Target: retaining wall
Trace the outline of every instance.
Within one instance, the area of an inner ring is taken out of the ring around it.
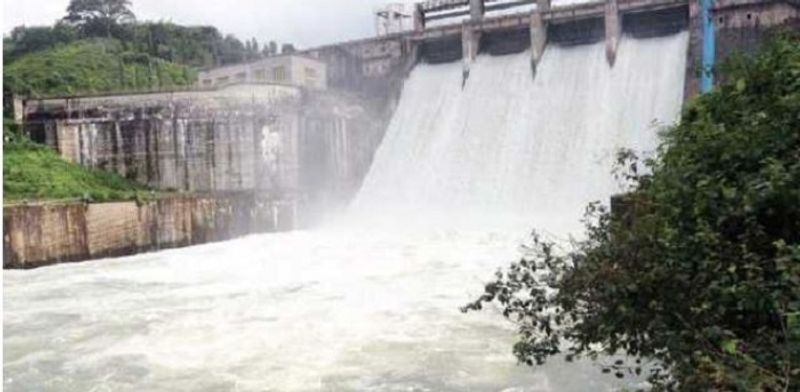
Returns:
[[[3,210],[4,235],[3,240],[3,268],[31,268],[59,263],[111,257],[226,240],[254,233],[291,230],[296,224],[294,203],[261,198],[251,193],[207,196],[174,196],[141,203],[133,201],[106,203],[91,203],[75,202],[5,206]]]

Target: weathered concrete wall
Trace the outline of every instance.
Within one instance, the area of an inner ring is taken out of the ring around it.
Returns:
[[[366,172],[388,122],[386,98],[371,100],[354,93],[308,90],[276,85],[239,85],[216,91],[54,99],[28,101],[26,127],[33,139],[48,144],[67,159],[89,167],[112,171],[155,188],[205,192],[234,192],[255,190],[275,198],[311,199],[344,202],[352,195]],[[308,150],[318,150],[325,154],[309,155]]]
[[[275,192],[287,192],[296,190],[296,171],[291,167],[296,155],[292,150],[296,133],[296,120],[303,97],[302,90],[280,86],[257,86],[246,89],[239,86],[214,93],[145,94],[128,96],[88,97],[28,101],[26,108],[26,126],[33,139],[48,144],[68,159],[89,167],[112,171],[157,188],[196,191],[235,191],[258,189]]]
[[[290,230],[296,226],[296,205],[292,202],[266,199],[250,193],[204,196],[176,196],[139,204],[135,202],[95,203],[88,204],[83,202],[7,206],[3,208],[4,231],[4,268],[30,268],[59,263],[133,254],[141,252],[226,240],[253,233]]]
[[[298,186],[303,192],[302,224],[310,224],[318,217],[322,217],[327,212],[333,212],[345,206],[357,192],[372,163],[374,154],[380,144],[393,111],[394,103],[377,100],[364,107],[360,107],[344,104],[339,94],[315,94],[312,99],[307,101],[308,109],[299,119],[298,131]],[[333,120],[314,107],[322,107],[340,114]],[[368,112],[369,116],[359,115],[360,110]]]
[[[716,33],[716,58],[718,64],[735,52],[752,53],[756,51],[773,31],[780,28],[788,28],[800,31],[800,3],[794,0],[786,1],[724,0],[717,0],[713,10]],[[687,99],[699,94],[699,76],[702,69],[701,61],[702,57],[702,22],[699,4],[695,2],[690,2],[689,28],[690,32],[690,41],[687,57],[687,73],[684,94]],[[725,75],[717,75],[723,79]]]

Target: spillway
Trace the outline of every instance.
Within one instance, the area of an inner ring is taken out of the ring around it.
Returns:
[[[348,213],[338,221],[320,230],[252,236],[229,242],[93,262],[60,265],[29,271],[4,271],[4,391],[130,391],[153,390],[234,391],[567,391],[610,390],[622,385],[605,376],[591,363],[566,364],[557,360],[537,370],[517,365],[511,353],[515,327],[491,311],[463,316],[457,308],[481,292],[482,284],[495,269],[519,257],[518,244],[531,226],[561,236],[580,233],[578,220],[587,201],[606,199],[617,186],[610,174],[615,149],[625,147],[651,151],[656,144],[657,124],[668,124],[678,116],[682,100],[687,33],[644,40],[623,38],[615,67],[606,65],[603,43],[569,48],[549,46],[533,80],[527,53],[499,57],[479,56],[463,89],[461,64],[419,65],[409,75],[398,107],[372,167]]]
[[[613,69],[607,65],[603,44],[569,47],[549,47],[534,79],[531,75],[529,52],[499,57],[479,56],[462,88],[462,64],[423,65],[414,70],[404,87],[403,97],[360,193],[353,204],[353,209],[364,218],[384,220],[388,214],[395,214],[405,222],[452,225],[533,226],[562,235],[580,231],[579,220],[586,204],[595,200],[603,200],[619,188],[610,174],[615,154],[620,148],[630,148],[642,152],[652,151],[657,144],[657,129],[672,122],[679,113],[682,100],[687,34],[645,40],[623,39],[619,50],[621,54]]]

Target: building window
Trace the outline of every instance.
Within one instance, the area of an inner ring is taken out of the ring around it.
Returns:
[[[273,69],[273,77],[276,82],[283,82],[287,80],[287,75],[286,68],[283,66],[279,66],[274,68]]]
[[[213,80],[211,79],[204,79],[202,83],[204,87],[205,86],[212,86],[213,84]]]
[[[225,76],[226,77],[221,77],[217,78],[217,85],[221,85],[226,84],[229,82],[229,77]]]
[[[242,82],[246,80],[247,76],[248,75],[244,72],[240,72],[235,75],[237,81],[238,81]]]
[[[262,68],[254,71],[254,77],[256,81],[265,81],[266,79],[266,73],[264,69]]]

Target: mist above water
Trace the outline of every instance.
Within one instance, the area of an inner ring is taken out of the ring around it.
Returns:
[[[652,120],[668,123],[677,117],[682,100],[687,34],[646,40],[623,39],[615,67],[606,65],[603,44],[564,48],[550,45],[533,81],[527,53],[498,57],[479,56],[463,91],[460,64],[418,65],[406,82],[399,106],[359,195],[344,218],[326,228],[313,231],[258,235],[223,243],[26,271],[4,271],[4,389],[8,391],[127,391],[158,390],[227,391],[564,391],[609,390],[621,385],[590,363],[566,364],[557,359],[541,369],[518,366],[511,353],[515,327],[493,311],[464,315],[457,308],[478,295],[493,271],[520,256],[517,248],[529,228],[536,227],[560,236],[580,233],[578,220],[587,201],[607,199],[616,189],[610,170],[616,148],[653,149],[657,140]]]

